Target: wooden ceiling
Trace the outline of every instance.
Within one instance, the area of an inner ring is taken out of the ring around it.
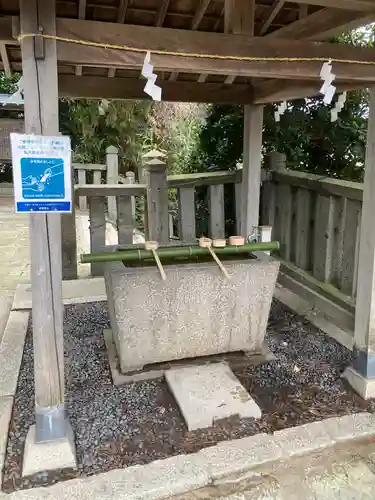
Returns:
[[[227,12],[224,6],[224,0],[57,0],[56,5],[57,18],[109,23],[210,33],[233,33],[227,26]],[[375,0],[301,0],[297,3],[283,0],[256,0],[254,14],[252,35],[270,40],[325,40],[344,31],[375,20]],[[294,90],[289,87],[295,85],[289,79],[290,75],[278,81],[275,88],[272,81],[233,74],[210,74],[187,69],[183,70],[158,70],[158,78],[165,86],[164,90],[171,100],[191,100],[189,89],[200,92],[199,100],[210,94],[213,102],[249,102],[251,89],[251,100],[266,102],[273,100],[275,92],[278,99],[284,97],[280,89],[287,88],[292,98]],[[139,75],[139,63],[132,65],[78,64],[59,60],[59,70],[62,94],[77,97],[84,92],[87,97],[100,97],[99,83],[107,86],[104,97],[120,98],[124,96],[124,78],[129,87],[126,97],[137,98],[142,91]],[[0,0],[0,44],[1,66],[8,75],[13,71],[21,71],[21,56],[19,44],[11,38],[8,22],[11,16],[19,16],[18,0]],[[252,0],[225,0],[228,4],[233,3],[233,10],[241,2],[245,14]],[[298,86],[300,95],[305,84],[307,95],[317,92],[310,82],[301,81]],[[171,47],[165,47],[172,51],[180,36],[177,32],[171,32],[175,38],[171,37]],[[86,34],[96,32],[93,24],[86,22]],[[227,93],[225,98],[223,84]],[[113,30],[110,24],[107,30]]]

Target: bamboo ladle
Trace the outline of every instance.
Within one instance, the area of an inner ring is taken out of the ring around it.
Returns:
[[[199,246],[203,248],[207,248],[211,254],[213,258],[226,278],[230,280],[230,276],[228,273],[226,269],[215,253],[212,249],[212,246],[213,242],[210,238],[202,237],[199,240]],[[221,243],[216,245],[219,247],[226,246],[222,244],[223,240],[213,240]]]
[[[150,250],[152,253],[160,273],[163,280],[167,280],[167,277],[159,257],[156,251],[158,247],[158,243],[155,241],[146,241],[145,244],[145,248],[146,250]]]

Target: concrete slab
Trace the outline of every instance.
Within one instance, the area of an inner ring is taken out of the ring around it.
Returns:
[[[31,426],[26,438],[23,465],[22,475],[27,476],[38,472],[66,468],[77,468],[73,431],[68,423],[67,435],[65,439],[57,441],[42,443],[35,443],[36,429],[35,425]]]
[[[226,363],[217,363],[209,365],[172,369],[165,372],[165,376],[167,383],[177,402],[183,415],[189,431],[212,426],[214,421],[236,415],[246,418],[261,418],[261,411],[259,407],[240,383]]]
[[[107,300],[106,292],[103,278],[99,277],[100,278],[92,278],[63,281],[62,286],[63,301],[64,305],[85,303],[105,301]],[[12,310],[30,310],[32,307],[32,303],[31,284],[23,284],[17,286],[12,307]]]
[[[30,312],[26,311],[12,311],[9,316],[0,347],[0,397],[5,396],[13,396],[16,390],[19,371],[23,353],[24,344]]]
[[[9,316],[10,313],[13,300],[13,293],[8,294],[0,295],[0,344],[2,339],[3,335]]]

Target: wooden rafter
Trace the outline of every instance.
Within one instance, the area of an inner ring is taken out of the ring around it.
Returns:
[[[170,1],[171,0],[162,0],[159,5],[159,8],[156,14],[155,26],[160,27],[162,27],[167,13]]]
[[[119,4],[116,22],[122,24],[126,23],[125,22],[128,6],[129,0],[120,0],[120,4]]]
[[[3,65],[3,67],[6,77],[11,77],[12,73],[6,46],[5,43],[0,43],[0,54]]]
[[[205,13],[211,0],[200,0],[199,6],[198,7],[194,14],[191,26],[191,28],[193,31],[197,30],[201,21],[202,20]],[[178,72],[173,72],[170,77],[170,80],[177,80],[178,78]]]
[[[338,9],[322,9],[293,23],[272,32],[266,35],[268,38],[312,40],[316,41],[327,40],[329,38],[371,22],[375,20],[375,12],[371,14],[356,11],[354,12]]]
[[[79,0],[78,11],[78,18],[82,20],[85,19],[86,15],[86,0]],[[75,69],[75,74],[78,76],[82,76],[82,65],[77,65]]]
[[[120,0],[120,3],[118,7],[117,17],[116,22],[122,24],[124,24],[128,7],[128,4],[129,0]],[[110,78],[114,77],[116,72],[116,68],[109,68],[108,73],[108,77],[111,77]]]
[[[324,7],[343,9],[347,10],[368,12],[375,11],[375,6],[373,0],[298,0],[298,3]]]
[[[229,60],[230,56],[250,58],[319,58],[326,60],[333,58],[356,60],[375,61],[375,51],[371,49],[354,47],[347,45],[278,39],[267,37],[249,37],[245,35],[232,35],[129,25],[125,26],[93,21],[81,21],[70,19],[57,19],[57,30],[60,37],[87,39],[104,44],[116,44],[145,49],[154,46],[153,63],[157,70],[173,72],[180,71],[195,73],[221,74],[263,78],[292,79],[319,79],[321,62],[313,61],[283,62],[285,61]],[[145,53],[86,46],[60,42],[58,46],[58,55],[59,61],[69,64],[77,65],[128,68],[141,68]],[[343,79],[349,81],[375,81],[375,65],[335,63],[335,72],[338,80]],[[206,53],[207,57],[182,57],[165,54],[158,54],[156,50],[165,50],[165,48],[178,53]],[[220,54],[223,59],[212,57]]]
[[[200,0],[199,6],[195,12],[192,22],[191,27],[192,30],[197,30],[201,22],[206,11],[211,0]]]
[[[132,99],[136,100],[145,99],[149,99],[143,90],[144,86],[144,82],[135,78],[113,78],[90,76],[77,77],[73,75],[59,75],[59,94],[63,97],[78,98],[83,97],[95,99],[107,98],[108,99]],[[216,103],[223,104],[247,104],[251,102],[253,98],[251,86],[242,84],[228,85],[217,83],[207,83],[204,85],[194,82],[172,81],[161,80],[157,83],[162,87],[163,97],[164,101],[187,102]]]
[[[282,8],[285,2],[285,0],[275,0],[272,5],[268,16],[262,25],[259,32],[260,36],[264,35],[268,30],[273,21],[276,17]]]
[[[375,21],[375,15],[367,15],[364,17],[364,12],[351,12],[335,9],[323,9],[307,16],[308,6],[302,3],[300,10],[299,20],[290,25],[273,32],[266,37],[269,38],[286,38],[284,39],[296,38],[304,40],[323,40],[367,23],[374,19]],[[280,83],[278,80],[264,82],[262,98],[267,102],[272,102],[278,96],[287,99],[286,95],[289,95],[289,99],[301,97],[301,89],[291,86],[290,90],[286,90],[284,94],[279,93]]]

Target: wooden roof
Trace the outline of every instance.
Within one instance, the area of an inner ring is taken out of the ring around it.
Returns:
[[[97,31],[90,22],[110,23],[107,30],[102,28],[102,36],[114,28],[112,23],[130,25],[141,27],[166,28],[195,32],[197,39],[199,33],[223,33],[225,29],[224,22],[224,0],[56,0],[56,17],[61,20],[61,29],[70,34],[75,30],[74,36],[85,33],[85,39],[95,36]],[[256,0],[253,25],[255,37],[264,37],[268,44],[275,39],[275,44],[269,46],[268,53],[272,54],[278,47],[279,41],[294,40],[325,40],[344,31],[367,23],[375,19],[375,0],[302,0],[298,3],[281,0]],[[272,85],[272,81],[247,76],[245,72],[227,74],[218,70],[211,74],[194,70],[182,61],[178,69],[157,69],[159,81],[165,82],[165,91],[171,100],[191,100],[190,90],[194,84],[194,96],[204,99],[208,89],[213,101],[224,102],[249,102],[249,88],[258,89],[262,98],[254,99],[261,103],[274,99],[275,90],[277,90],[277,99],[285,97],[280,90],[293,87],[289,72],[283,79],[275,66],[275,77],[281,78],[277,83],[277,89]],[[99,97],[98,82],[107,82],[103,97],[122,98],[124,78],[129,88],[127,97],[136,99],[140,92],[139,72],[140,68],[139,58],[133,58],[134,64],[127,62],[113,65],[95,61],[79,64],[74,60],[77,52],[85,49],[77,45],[70,53],[75,55],[67,60],[60,60],[58,68],[63,94],[77,97],[87,89],[86,97]],[[11,16],[19,16],[19,0],[0,0],[0,40],[1,66],[8,74],[12,71],[22,71],[20,46],[10,36],[8,24]],[[298,87],[303,95],[316,94],[315,86],[301,78]],[[174,45],[180,43],[180,33],[171,32],[168,50],[175,50]],[[235,9],[242,2],[245,13],[251,0],[225,0],[233,3]],[[82,24],[82,30],[74,24],[64,24],[63,19],[70,20],[79,19]],[[351,87],[364,85],[364,74],[360,83],[351,83]],[[294,84],[294,89],[288,92],[293,97],[298,90]],[[346,74],[342,78],[342,86],[345,87]],[[164,41],[160,41],[158,45],[163,47]],[[86,50],[87,55],[93,51]]]

